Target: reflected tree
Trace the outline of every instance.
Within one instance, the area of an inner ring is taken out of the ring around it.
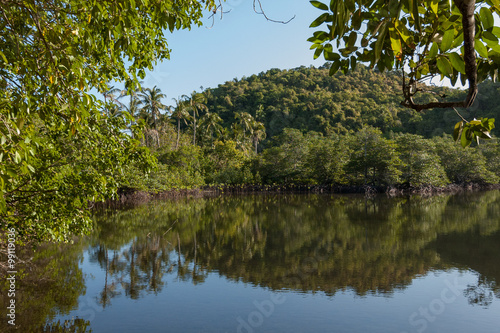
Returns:
[[[75,318],[70,320],[66,320],[63,322],[59,321],[50,323],[47,323],[43,326],[42,326],[38,332],[45,333],[91,333],[92,331],[90,328],[90,323],[88,320],[84,320],[80,318]]]
[[[496,283],[488,280],[482,276],[479,276],[477,284],[473,285],[468,285],[464,291],[464,295],[468,300],[469,304],[480,306],[486,308],[490,306],[494,299],[494,294],[493,290],[496,288]]]

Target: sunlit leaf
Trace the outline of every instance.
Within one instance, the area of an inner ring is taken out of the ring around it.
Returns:
[[[450,29],[446,31],[445,30],[441,43],[440,48],[442,52],[445,52],[449,50],[453,42],[454,36],[454,29]]]
[[[325,4],[321,2],[313,0],[314,1],[310,1],[311,4],[315,7],[322,10],[326,10],[325,11],[329,9],[329,7]]]
[[[475,49],[481,57],[486,58],[488,58],[488,51],[486,47],[481,40],[477,39],[475,39]]]
[[[494,20],[493,16],[491,12],[488,8],[484,7],[483,6],[480,10],[480,14],[481,22],[485,30],[487,30],[491,29],[494,25]]]
[[[399,35],[395,29],[390,29],[390,34],[391,46],[395,56],[396,56],[397,59],[401,61],[402,59],[402,49],[401,40],[399,37]]]
[[[432,11],[436,14],[438,13],[438,10],[439,0],[431,0],[430,7]]]
[[[444,76],[448,76],[449,77],[453,72],[453,68],[451,64],[447,58],[442,56],[437,59],[437,66],[439,70]]]
[[[321,15],[312,22],[309,27],[311,28],[320,26],[322,24],[328,19],[329,15],[328,13],[325,13]]]
[[[454,128],[453,137],[454,141],[457,141],[460,137],[464,124],[462,121],[456,124]]]
[[[461,73],[465,74],[465,64],[463,58],[455,52],[449,54],[449,59],[453,67],[454,68]]]

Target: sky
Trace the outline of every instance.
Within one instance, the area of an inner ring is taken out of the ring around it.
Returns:
[[[200,92],[202,88],[213,88],[235,78],[239,79],[263,72],[272,68],[289,69],[301,66],[321,66],[325,61],[322,57],[313,61],[313,50],[310,50],[311,43],[306,41],[316,31],[308,26],[322,11],[312,6],[308,0],[261,0],[262,8],[271,20],[286,21],[295,16],[295,18],[287,24],[274,23],[266,20],[264,16],[253,12],[253,0],[228,0],[223,4],[224,12],[221,20],[220,11],[213,21],[206,15],[202,20],[205,26],[167,33],[166,37],[171,51],[171,58],[156,65],[155,69],[147,74],[142,87],[158,86],[167,97],[163,102],[168,105],[174,104],[172,98],[177,98],[184,94],[189,96],[193,90]]]

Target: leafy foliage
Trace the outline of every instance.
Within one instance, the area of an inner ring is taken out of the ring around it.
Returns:
[[[402,173],[400,177],[402,183],[415,187],[426,185],[441,186],[447,184],[449,181],[433,142],[417,135],[411,134],[397,134],[394,139],[401,163],[401,169]]]
[[[476,149],[465,149],[455,144],[453,144],[448,136],[436,137],[433,140],[436,146],[436,150],[441,159],[442,164],[446,172],[448,177],[452,182],[461,183],[471,182],[482,183],[498,183],[499,179],[489,168],[486,156],[482,154],[480,150]]]
[[[399,168],[401,162],[396,152],[396,146],[393,142],[382,137],[380,130],[368,127],[362,129],[349,139],[350,154],[349,161],[346,166],[352,183],[362,184],[385,185],[390,185],[398,183],[401,172]]]
[[[477,93],[477,83],[489,77],[497,79],[498,67],[500,29],[494,26],[494,14],[500,14],[500,3],[488,0],[484,1],[464,0],[447,1],[443,0],[413,1],[368,1],[349,0],[345,1],[331,1],[330,6],[318,1],[311,1],[312,5],[324,12],[310,26],[317,29],[326,23],[326,30],[317,30],[309,40],[315,50],[314,58],[318,58],[322,53],[326,60],[332,61],[329,73],[333,74],[340,69],[345,73],[356,68],[357,63],[369,63],[372,68],[376,66],[380,71],[395,69],[409,70],[408,79],[403,81],[404,105],[419,111],[425,109],[436,107],[470,107]],[[436,102],[417,104],[412,98],[421,90],[416,86],[418,82],[437,75],[441,78],[449,78],[454,86],[459,78],[462,84],[469,81],[469,93],[464,102]]]
[[[15,227],[20,239],[32,236],[42,240],[66,240],[70,234],[88,231],[90,224],[87,208],[89,202],[112,197],[118,186],[115,178],[126,164],[135,161],[145,172],[153,165],[154,160],[136,141],[123,132],[133,121],[126,112],[116,113],[111,100],[99,101],[89,93],[91,89],[111,93],[107,83],[113,80],[125,82],[128,89],[133,90],[137,85],[139,77],[144,77],[146,69],[152,69],[156,61],[168,58],[169,54],[164,31],[188,28],[198,23],[204,8],[212,8],[215,4],[211,0],[180,2],[69,0],[29,1],[12,0],[1,5],[0,58],[0,206],[1,229]],[[137,126],[133,126],[134,135],[139,135]]]
[[[469,122],[465,121],[458,122],[455,126],[453,136],[454,140],[456,141],[460,140],[462,147],[467,148],[474,140],[479,145],[479,138],[488,139],[492,138],[490,134],[491,130],[495,127],[494,124],[494,119],[480,118],[479,120],[474,119],[474,120]]]

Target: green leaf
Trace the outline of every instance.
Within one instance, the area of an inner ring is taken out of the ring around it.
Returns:
[[[312,1],[309,2],[315,7],[319,9],[327,11],[328,9],[329,11],[329,9],[327,5],[321,2],[312,0]]]
[[[314,57],[312,58],[316,59],[320,56],[323,51],[323,46],[321,45],[315,50],[314,55]]]
[[[5,64],[8,64],[7,58],[5,57],[4,53],[0,51],[0,56],[3,60]]]
[[[495,36],[500,37],[500,27],[493,27],[491,31]]]
[[[325,13],[321,15],[312,22],[309,27],[312,28],[320,26],[322,24],[328,19],[329,15],[328,13]]]
[[[338,53],[330,52],[325,50],[324,55],[325,60],[330,61],[335,61],[340,60],[340,55]]]
[[[464,38],[462,31],[458,36],[454,37],[453,42],[451,48],[452,49],[454,49],[463,45],[464,41],[463,36]]]
[[[354,71],[356,67],[357,63],[357,58],[355,56],[351,56],[350,60],[351,64],[351,70]]]
[[[14,161],[17,165],[18,164],[21,162],[21,157],[18,151],[16,151],[14,157]]]
[[[486,58],[488,58],[488,51],[486,47],[480,39],[475,39],[475,49],[481,57]]]
[[[432,11],[436,14],[438,13],[438,9],[439,1],[437,0],[432,0],[430,6]]]
[[[349,47],[353,47],[355,45],[357,38],[357,33],[354,31],[352,31],[349,36],[348,39],[348,41],[347,46]]]
[[[483,31],[482,34],[483,39],[486,44],[491,47],[498,45],[498,38],[492,33],[488,31]]]
[[[449,59],[453,67],[454,68],[459,72],[463,74],[465,74],[465,64],[463,59],[458,53],[454,52],[449,54]]]
[[[469,147],[472,142],[472,136],[470,128],[466,128],[462,131],[461,140],[461,144],[463,148]]]
[[[399,33],[404,42],[408,44],[411,34],[406,25],[399,20],[395,20],[394,25],[396,29]]]
[[[352,53],[356,51],[357,51],[358,47],[349,47],[347,48],[343,48],[339,50],[341,52],[342,56],[346,57],[350,55]]]
[[[416,29],[418,32],[422,32],[422,31],[420,23],[420,19],[418,5],[418,1],[414,0],[409,0],[410,8],[411,8],[410,11],[411,16],[414,20],[414,24]]]
[[[435,58],[437,56],[439,48],[438,47],[437,43],[433,43],[430,49],[428,57],[431,59]]]
[[[493,118],[481,118],[481,124],[486,130],[490,131],[495,128],[494,121],[495,123],[495,119]]]
[[[494,18],[489,8],[485,7],[482,7],[480,10],[479,16],[481,20],[481,22],[485,30],[487,30],[491,29],[494,25]]]
[[[454,29],[450,29],[444,32],[443,38],[441,42],[440,48],[443,53],[449,50],[453,42],[455,30]]]
[[[441,74],[448,77],[453,73],[453,69],[451,64],[447,58],[443,56],[442,56],[437,59],[437,66]]]
[[[454,141],[457,141],[460,137],[461,133],[463,129],[464,123],[465,122],[461,121],[456,124],[454,128],[453,137]]]
[[[338,60],[333,62],[330,68],[329,75],[332,76],[339,70],[341,64],[340,60]]]
[[[378,63],[378,62],[380,58],[383,44],[385,40],[385,37],[387,33],[387,22],[383,22],[380,28],[380,31],[378,35],[377,41],[375,42],[374,49],[375,56],[374,63]]]

